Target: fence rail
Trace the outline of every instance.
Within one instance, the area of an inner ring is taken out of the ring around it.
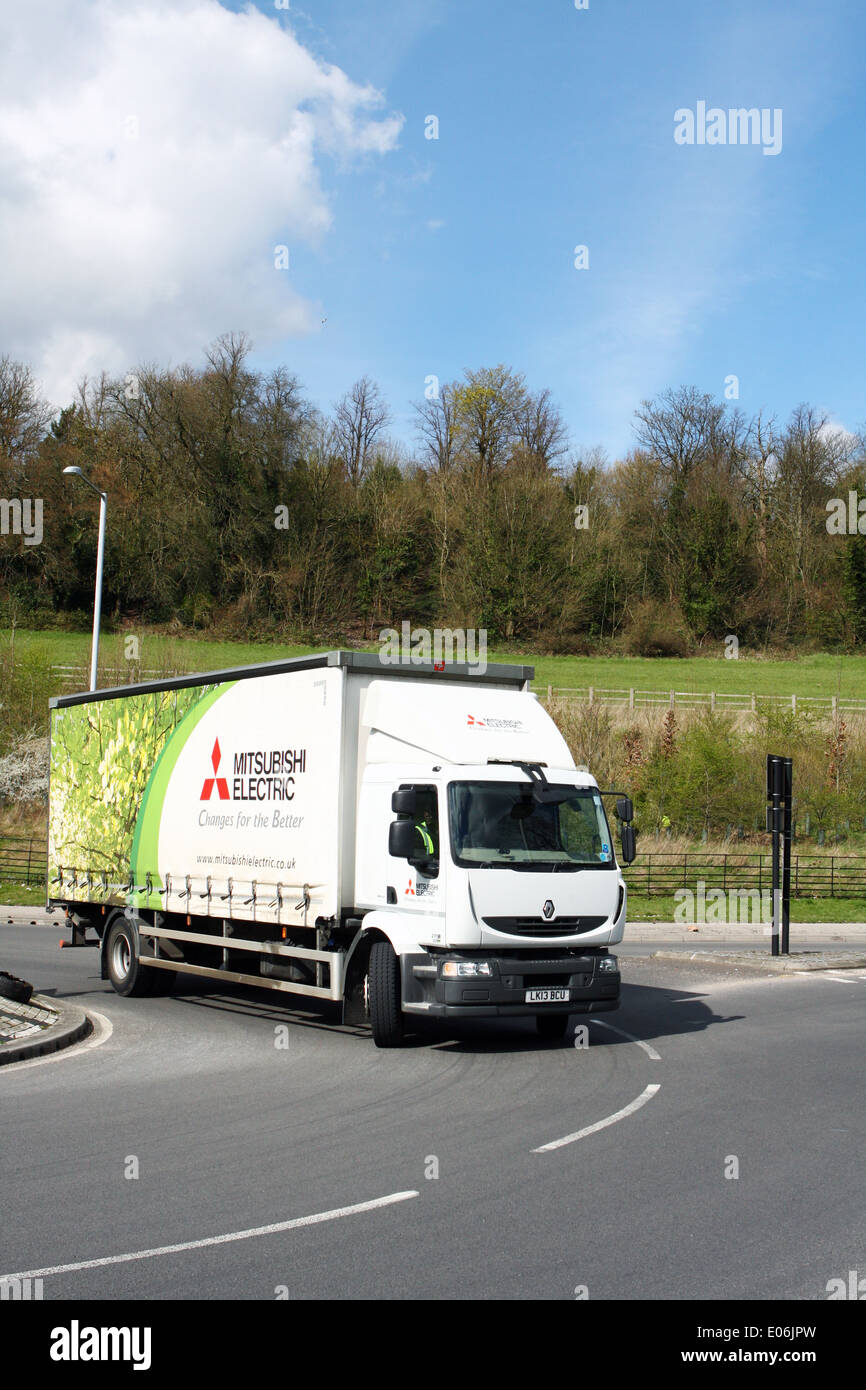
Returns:
[[[807,710],[832,714],[866,712],[866,697],[840,696],[811,696],[748,693],[648,690],[638,688],[562,687],[547,685],[547,697],[588,704],[626,706],[632,710],[648,708],[708,708],[712,710],[748,711],[755,712],[762,707],[787,708],[793,711]],[[100,667],[100,677],[118,685],[169,679],[188,673],[180,669],[141,668],[133,662]],[[88,689],[89,667],[65,664],[51,664],[50,671],[58,686],[78,691]]]
[[[630,890],[645,896],[670,896],[678,889],[696,890],[701,881],[709,888],[767,891],[772,887],[772,857],[769,853],[700,855],[657,852],[640,855],[624,871]],[[830,855],[826,856],[794,854],[791,859],[791,896],[815,896],[837,898],[866,895],[866,857]]]
[[[101,685],[122,685],[170,679],[189,673],[178,669],[168,669],[142,668],[133,663],[99,666],[99,680]],[[52,664],[49,669],[51,677],[56,683],[58,688],[63,688],[78,692],[88,690],[90,675],[89,667],[59,664]]]
[[[794,694],[789,695],[663,690],[644,690],[636,688],[558,687],[547,685],[547,697],[598,705],[626,705],[630,709],[657,707],[708,708],[712,710],[743,710],[755,712],[762,707],[787,708],[796,713],[800,709],[829,713],[835,716],[844,712],[866,712],[866,698],[843,696],[811,697]]]
[[[25,837],[5,836],[0,840],[0,882],[11,882],[33,884],[43,884],[46,878],[47,856],[47,845],[45,841]]]

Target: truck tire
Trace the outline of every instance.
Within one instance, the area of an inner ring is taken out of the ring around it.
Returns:
[[[117,994],[126,997],[140,997],[155,993],[157,971],[141,966],[137,951],[137,933],[127,919],[121,916],[110,925],[105,950],[105,957],[109,979]]]
[[[0,996],[22,1004],[28,1004],[34,990],[32,985],[2,970],[0,974]]]
[[[369,1012],[373,1039],[376,1046],[382,1048],[398,1047],[402,1044],[404,1035],[403,1015],[401,1009],[401,986],[399,962],[396,953],[389,942],[375,940],[371,949],[369,964]]]
[[[536,1027],[540,1037],[549,1040],[558,1040],[563,1038],[567,1031],[570,1018],[568,1014],[558,1013],[560,1014],[545,1014],[536,1016]]]

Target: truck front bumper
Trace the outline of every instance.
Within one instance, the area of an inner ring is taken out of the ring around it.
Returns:
[[[441,956],[415,955],[401,957],[404,1012],[441,1018],[522,1017],[544,1014],[584,1014],[610,1011],[618,1008],[621,979],[619,971],[602,969],[599,962],[610,958],[606,950],[564,956],[521,958],[515,954],[447,953]],[[490,964],[492,974],[488,976],[451,979],[443,978],[441,968],[445,960],[482,959]],[[552,1002],[528,999],[529,991],[538,989],[567,989],[568,1000]]]

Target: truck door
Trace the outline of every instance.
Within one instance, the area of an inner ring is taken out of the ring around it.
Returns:
[[[415,784],[402,782],[395,791],[414,793],[414,807],[412,811],[397,813],[397,820],[411,822],[413,829],[411,852],[407,858],[399,861],[390,860],[395,865],[398,885],[397,900],[405,905],[424,899],[438,896],[438,881],[440,870],[440,832],[437,788],[428,784]]]

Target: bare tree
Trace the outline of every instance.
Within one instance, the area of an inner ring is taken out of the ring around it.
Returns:
[[[567,430],[558,409],[554,404],[549,389],[545,388],[540,392],[526,395],[515,411],[516,448],[527,462],[541,471],[549,470],[560,457],[566,453],[568,445]]]
[[[390,412],[378,386],[365,375],[341,399],[335,408],[334,426],[337,449],[350,480],[355,484],[359,481],[369,463],[373,446],[390,419]]]
[[[667,389],[654,401],[644,400],[635,414],[637,422],[635,432],[640,447],[655,458],[676,483],[685,483],[696,468],[702,463],[719,458],[728,448],[724,423],[726,407],[707,394],[700,394],[696,387],[681,386],[675,390]]]
[[[820,542],[825,538],[826,503],[832,490],[853,456],[854,437],[832,427],[827,416],[818,413],[810,406],[802,404],[795,408],[779,443],[775,481],[775,525],[782,543],[785,576],[788,582],[788,624],[792,619],[795,592],[802,596],[815,581],[821,562]]]
[[[768,562],[768,525],[771,513],[772,487],[780,444],[774,418],[765,421],[761,411],[750,423],[747,445],[739,467],[740,474],[744,481],[745,491],[744,501],[754,509],[757,521],[756,539],[761,575],[766,574]]]
[[[418,417],[416,431],[421,441],[421,459],[435,471],[444,472],[450,469],[455,460],[457,448],[457,420],[455,404],[455,387],[445,383],[436,396],[413,405]]]
[[[40,397],[38,387],[29,367],[4,355],[0,360],[0,453],[17,462],[22,462],[34,453],[43,437],[52,415],[51,409]]]

